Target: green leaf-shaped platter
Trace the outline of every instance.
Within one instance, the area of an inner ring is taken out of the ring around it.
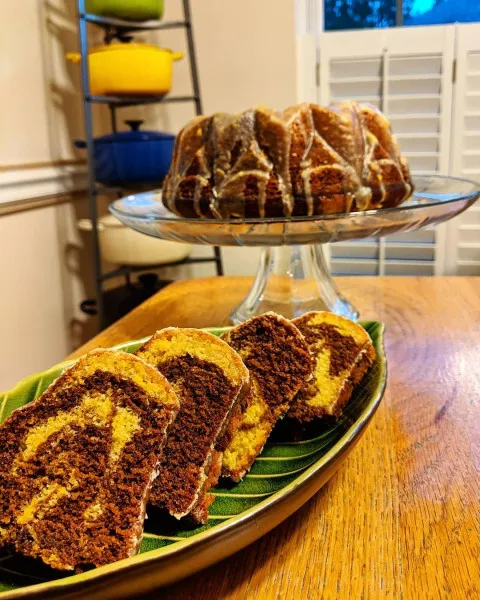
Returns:
[[[281,431],[269,441],[244,480],[238,484],[221,483],[214,489],[215,497],[207,524],[192,530],[180,522],[173,525],[159,524],[148,518],[139,554],[134,557],[80,574],[71,575],[53,572],[34,561],[0,555],[0,600],[11,598],[87,598],[103,600],[137,595],[188,576],[230,555],[254,541],[272,529],[305,503],[335,472],[359,439],[379,405],[386,385],[387,368],[383,345],[384,325],[378,322],[371,321],[361,323],[370,335],[377,352],[376,361],[354,393],[339,421],[323,424],[299,442],[283,441]],[[30,376],[11,390],[0,395],[0,424],[4,421],[14,410],[38,397],[69,363],[62,363],[42,373]],[[114,348],[134,352],[144,340],[119,344]],[[211,334],[220,335],[226,328],[210,328]]]

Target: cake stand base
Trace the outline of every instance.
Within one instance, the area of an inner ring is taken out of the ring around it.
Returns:
[[[356,320],[359,313],[340,293],[331,277],[325,258],[323,245],[293,245],[262,249],[256,277],[251,289],[239,306],[232,312],[231,317],[234,324],[242,323],[253,316],[273,311],[291,319],[313,310],[317,311],[326,310]]]

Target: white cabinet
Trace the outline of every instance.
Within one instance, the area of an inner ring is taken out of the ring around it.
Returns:
[[[374,104],[387,115],[413,173],[454,175],[480,179],[480,24],[453,25],[320,33],[317,40],[319,60],[317,83],[317,101],[323,105],[335,100],[353,99]],[[332,273],[399,275],[480,274],[480,207],[473,208],[450,223],[413,233],[387,237],[383,239],[334,244],[330,248]]]
[[[457,25],[456,66],[456,78],[454,87],[452,113],[452,144],[450,166],[451,175],[470,178],[480,182],[480,24]],[[448,250],[445,257],[445,272],[449,274],[480,275],[480,203],[477,204],[447,224]]]

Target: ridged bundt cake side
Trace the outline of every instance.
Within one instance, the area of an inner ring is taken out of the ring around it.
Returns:
[[[188,218],[239,218],[309,216],[396,206],[411,194],[413,187],[406,159],[402,157],[388,121],[375,107],[354,102],[344,102],[324,107],[306,103],[297,105],[280,112],[262,107],[247,110],[237,115],[219,113],[212,116],[195,118],[184,127],[177,137],[171,169],[164,182],[163,201],[168,210]]]

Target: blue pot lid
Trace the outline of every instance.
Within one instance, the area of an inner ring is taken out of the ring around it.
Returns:
[[[175,139],[175,135],[169,133],[149,130],[141,130],[139,128],[143,121],[132,121],[125,121],[131,127],[131,131],[122,131],[98,137],[94,140],[96,144],[123,143],[154,141],[171,141]]]

